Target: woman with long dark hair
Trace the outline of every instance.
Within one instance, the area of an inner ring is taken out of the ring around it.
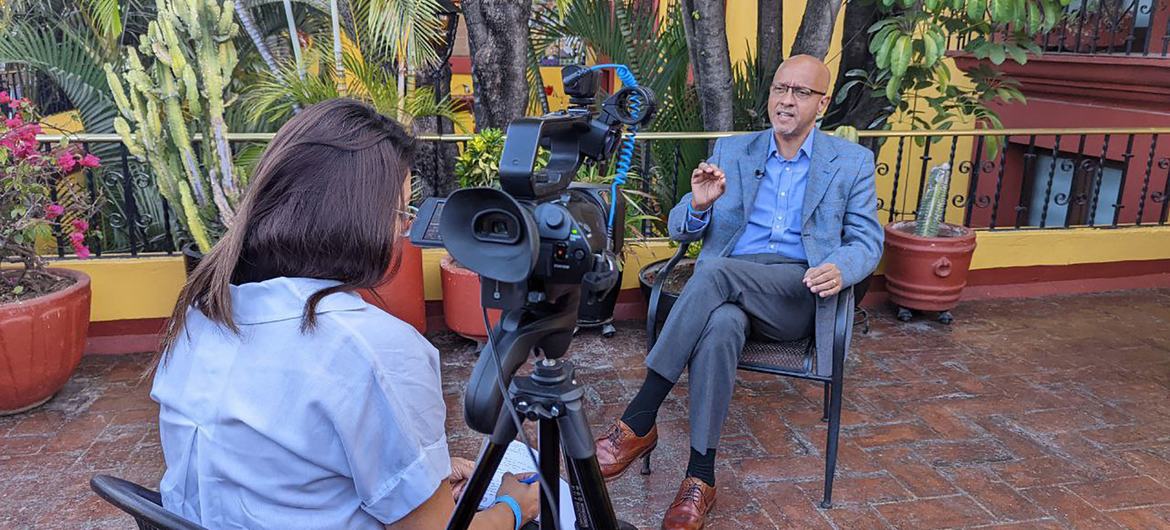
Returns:
[[[283,126],[262,155],[237,213],[224,237],[201,261],[182,290],[166,332],[151,397],[160,404],[160,437],[167,468],[160,485],[165,508],[211,528],[436,528],[444,526],[454,507],[452,487],[469,478],[472,463],[448,456],[438,351],[409,325],[364,302],[355,291],[376,286],[397,258],[394,251],[403,223],[413,142],[401,125],[356,100],[335,99],[309,107]],[[508,475],[499,489],[496,505],[477,514],[473,528],[514,529],[538,514],[537,488]]]

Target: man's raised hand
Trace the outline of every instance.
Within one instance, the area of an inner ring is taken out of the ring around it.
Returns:
[[[692,173],[691,181],[692,197],[691,207],[695,211],[705,211],[725,192],[726,180],[724,172],[717,166],[703,161]]]

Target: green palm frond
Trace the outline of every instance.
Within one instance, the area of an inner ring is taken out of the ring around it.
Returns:
[[[105,42],[116,43],[122,34],[123,28],[121,2],[117,0],[80,0],[79,3],[83,8],[99,37]]]
[[[279,122],[291,115],[293,103],[306,106],[340,96],[337,87],[331,54],[318,48],[306,50],[304,56],[306,64],[319,64],[318,73],[307,75],[302,79],[297,72],[295,64],[289,61],[280,68],[278,76],[262,73],[245,89],[245,106],[249,108],[249,119],[254,122],[265,118]],[[378,111],[389,116],[398,116],[400,121],[409,122],[413,117],[438,116],[454,120],[455,112],[449,100],[445,98],[436,100],[434,91],[428,87],[416,87],[401,102],[397,89],[394,75],[386,69],[366,61],[356,53],[351,51],[343,54],[343,62],[347,76],[347,96],[370,103]],[[400,103],[407,115],[399,116]]]
[[[374,54],[393,59],[397,63],[405,63],[415,68],[432,66],[440,60],[439,51],[443,43],[444,35],[442,13],[446,10],[439,0],[354,0],[352,4],[361,34],[359,40]]]
[[[587,0],[574,0],[563,16],[549,9],[540,9],[535,12],[532,36],[535,49],[545,49],[559,39],[566,37],[580,37],[595,55],[609,57],[611,62],[628,65],[640,83],[661,94],[672,81],[685,77],[689,59],[681,19],[673,12],[679,10],[672,7],[672,15],[661,21],[659,8],[652,3],[635,0],[618,0],[612,3]]]
[[[769,122],[767,112],[767,105],[771,76],[762,74],[762,63],[749,46],[747,54],[744,60],[734,65],[733,70],[733,76],[734,118],[735,130],[757,130],[768,127]]]
[[[26,25],[17,25],[10,29],[6,38],[0,39],[0,62],[26,65],[49,76],[63,91],[79,112],[83,124],[88,132],[104,133],[113,131],[112,121],[117,113],[117,108],[111,96],[103,70],[101,58],[95,54],[93,47],[86,46],[82,36],[73,35],[60,38],[54,28],[37,28]]]

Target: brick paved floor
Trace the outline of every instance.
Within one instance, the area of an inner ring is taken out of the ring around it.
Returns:
[[[726,426],[717,464],[719,500],[711,528],[935,528],[958,527],[1064,528],[1169,528],[1170,520],[1170,290],[964,303],[950,328],[923,319],[906,325],[879,314],[869,335],[857,337],[847,377],[843,434],[834,508],[823,512],[814,503],[820,497],[825,427],[819,420],[820,393],[817,384],[743,373]],[[87,480],[94,473],[112,473],[156,488],[162,465],[156,430],[156,407],[149,399],[149,356],[87,357],[73,379],[52,402],[32,413],[0,419],[0,528],[127,528],[128,520],[88,491]],[[686,380],[669,397],[660,416],[661,443],[652,460],[655,471],[649,478],[631,472],[610,486],[618,514],[642,528],[657,526],[681,479],[687,453]],[[620,412],[642,378],[643,334],[631,323],[610,340],[587,333],[574,342],[572,358],[581,366],[580,380],[588,384],[589,415],[595,430]],[[462,425],[461,392],[475,357],[469,343],[449,334],[431,337],[442,352],[453,452],[472,455],[481,440]]]

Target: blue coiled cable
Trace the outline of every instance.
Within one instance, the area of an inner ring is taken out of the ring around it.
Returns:
[[[616,209],[618,201],[618,188],[625,184],[634,153],[635,141],[638,125],[628,126],[629,132],[624,138],[616,161],[614,182],[611,187],[611,208],[608,223],[608,227],[611,237],[614,232],[615,226]],[[635,76],[626,65],[616,64],[601,64],[590,67],[591,72],[607,68],[613,68],[624,86],[634,87],[638,86]],[[631,98],[629,106],[632,116],[638,117],[642,110],[642,103],[640,95],[634,94]]]

